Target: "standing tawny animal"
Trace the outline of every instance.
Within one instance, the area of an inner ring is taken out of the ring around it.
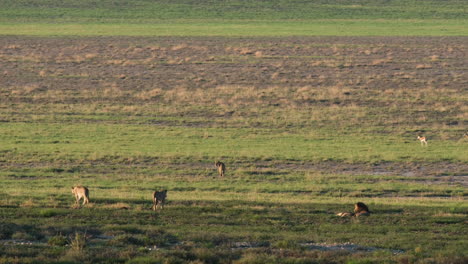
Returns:
[[[152,210],[156,211],[158,205],[163,209],[167,195],[167,190],[159,190],[161,191],[157,191],[153,192],[152,199],[153,197],[153,203]]]
[[[218,175],[222,177],[224,177],[226,168],[224,163],[219,161],[216,161],[215,164],[216,168],[217,166]]]
[[[83,199],[83,205],[88,204],[89,202],[89,189],[83,186],[74,186],[76,187],[72,187],[72,194],[74,194],[75,198],[75,204],[77,204],[78,206],[80,199],[84,198]]]
[[[427,144],[426,137],[422,136],[423,137],[419,136],[418,135],[417,139],[420,140],[421,144],[421,146],[425,146],[423,145],[427,146],[428,142]]]

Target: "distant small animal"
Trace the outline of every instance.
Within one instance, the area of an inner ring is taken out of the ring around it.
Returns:
[[[354,214],[355,216],[359,216],[363,215],[366,216],[370,215],[370,211],[365,203],[359,202],[355,204],[354,209]]]
[[[462,137],[457,141],[459,142],[467,142],[468,140],[468,132],[464,132],[466,133],[463,133]]]
[[[426,137],[422,136],[421,138],[421,136],[417,136],[417,139],[421,142],[421,146],[425,146],[423,145],[427,146],[428,142],[427,144]]]
[[[83,199],[83,205],[88,204],[89,202],[89,189],[83,186],[74,186],[76,187],[72,187],[72,193],[75,197],[75,204],[78,205],[80,200]]]
[[[153,202],[152,210],[156,211],[158,205],[163,209],[166,199],[167,195],[167,190],[161,190],[159,191],[155,191],[152,196]]]
[[[351,217],[356,216],[354,217],[365,216],[369,216],[370,214],[370,212],[368,208],[364,203],[360,202],[359,202],[354,205],[354,212],[341,212],[336,214],[337,216],[344,217]]]
[[[218,174],[220,177],[224,177],[226,168],[224,163],[219,161],[216,161],[215,163],[216,169],[217,167]]]

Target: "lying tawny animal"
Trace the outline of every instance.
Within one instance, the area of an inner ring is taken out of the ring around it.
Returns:
[[[359,202],[354,205],[354,212],[341,212],[336,214],[337,216],[344,217],[348,217],[357,216],[355,217],[364,216],[369,216],[370,214],[370,212],[368,208],[364,203],[360,202]]]
[[[357,216],[363,215],[367,216],[370,215],[370,212],[368,208],[364,203],[360,202],[359,202],[355,204],[354,211],[354,215]]]
[[[427,144],[426,137],[422,136],[424,137],[418,136],[417,139],[420,140],[421,144],[421,146],[425,146],[423,145],[427,146],[428,142]]]
[[[80,200],[83,198],[83,205],[88,204],[89,202],[89,189],[83,186],[74,186],[76,187],[72,187],[72,194],[74,194],[75,198],[75,204],[78,205]]]
[[[167,190],[162,190],[158,191],[154,191],[152,196],[153,202],[152,210],[156,211],[158,205],[163,209],[167,195]]]
[[[216,160],[215,165],[217,168],[218,173],[220,177],[224,177],[226,168],[224,163],[219,161],[217,161]]]

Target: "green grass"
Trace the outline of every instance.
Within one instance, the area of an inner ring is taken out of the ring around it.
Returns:
[[[386,202],[372,198],[337,199],[326,201],[310,201],[314,194],[295,196],[277,195],[267,198],[261,194],[250,197],[231,195],[219,200],[220,192],[204,193],[199,191],[192,196],[187,192],[170,191],[170,202],[162,212],[154,213],[148,210],[149,203],[144,190],[131,193],[133,197],[137,194],[139,198],[122,197],[114,200],[104,197],[117,195],[111,190],[99,190],[96,185],[91,192],[92,202],[90,208],[70,209],[72,197],[66,196],[55,197],[61,204],[23,204],[18,207],[0,207],[1,214],[8,220],[0,226],[4,238],[17,237],[26,237],[40,243],[50,237],[65,234],[71,243],[76,235],[86,233],[91,237],[78,254],[66,246],[0,247],[4,263],[16,257],[22,260],[51,261],[55,259],[82,262],[82,258],[96,262],[124,262],[131,259],[145,258],[166,260],[174,258],[186,261],[200,259],[209,255],[215,260],[236,261],[248,258],[262,258],[264,253],[268,253],[270,261],[263,261],[259,263],[298,261],[302,259],[310,261],[320,257],[319,264],[334,261],[341,263],[364,257],[379,261],[397,262],[405,258],[421,261],[433,260],[437,263],[462,260],[466,252],[464,224],[467,208],[463,201],[457,199],[444,201],[441,206],[414,205],[411,199]],[[377,247],[381,253],[324,252],[306,249],[303,243],[352,243],[364,247]],[[369,204],[375,214],[367,218],[350,219],[333,216],[334,212],[349,211],[352,206],[350,200],[361,200]],[[240,242],[255,245],[253,249],[230,249]],[[130,205],[130,210],[120,210],[117,204],[122,202]],[[45,206],[63,207],[59,209],[49,209],[46,214],[41,207]],[[19,199],[11,196],[10,205],[14,205]],[[38,201],[44,200],[44,196],[31,197]],[[118,189],[118,184],[114,184],[113,190]],[[149,251],[156,246],[159,250]],[[246,184],[240,180],[236,184]],[[103,240],[99,236],[109,237]],[[286,256],[278,252],[287,252]],[[346,181],[346,177],[339,178]]]
[[[222,20],[216,21],[209,20],[181,21],[158,21],[154,23],[144,23],[140,24],[128,23],[117,24],[113,23],[96,24],[92,23],[82,23],[78,24],[72,23],[23,23],[19,24],[9,23],[0,24],[0,34],[7,35],[58,36],[229,36],[233,37],[246,36],[464,36],[468,35],[468,25],[467,20],[389,20],[385,19],[373,20],[363,20],[359,19],[353,20],[315,20],[293,21],[244,21],[236,20],[226,21]]]
[[[3,0],[0,3],[3,7],[0,16],[5,19],[22,22],[26,20],[73,21],[92,21],[105,22],[109,20],[134,20],[143,22],[164,19],[249,19],[272,20],[297,19],[303,20],[312,19],[467,19],[466,2],[461,0],[447,0],[442,2],[434,0],[416,0],[410,1],[400,0],[384,1],[362,0],[346,1],[348,0],[318,1],[280,0],[248,2],[236,0],[218,1],[203,0],[199,1],[191,0],[176,0],[156,1],[142,0],[133,2],[121,1],[101,1],[97,2],[88,0],[72,1],[47,0],[39,2],[35,1],[25,1]]]
[[[172,158],[190,156],[206,159],[216,159],[216,157],[233,160],[237,157],[283,160],[321,161],[330,160],[350,162],[409,161],[423,161],[427,162],[442,161],[467,162],[466,145],[451,141],[445,142],[433,140],[430,148],[421,148],[412,137],[408,143],[406,138],[392,137],[382,137],[371,135],[361,136],[357,134],[340,138],[326,137],[333,131],[325,130],[285,132],[269,129],[238,128],[232,129],[184,128],[144,125],[97,124],[35,124],[33,130],[30,123],[5,124],[0,124],[2,147],[10,150],[7,155],[31,161],[52,162],[57,159],[78,160],[131,157],[136,155],[144,157],[163,157]]]
[[[461,0],[439,1],[426,0],[414,1],[345,1],[341,0],[327,1],[297,1],[293,0],[257,1],[252,2],[246,1],[140,1],[129,3],[125,1],[67,1],[49,0],[42,2],[2,0],[0,4],[0,35],[79,36],[123,36],[291,36],[327,36],[331,35],[366,36],[467,36],[467,4]]]

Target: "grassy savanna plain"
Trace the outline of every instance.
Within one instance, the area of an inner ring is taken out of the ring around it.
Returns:
[[[138,1],[133,4],[116,1],[0,1],[0,96],[0,263],[467,263],[468,139],[463,137],[467,127],[466,2],[462,1],[256,1],[251,3],[232,1]],[[91,204],[78,209],[69,187],[79,184],[90,187]],[[340,218],[334,214],[351,210],[357,201],[368,203],[372,213],[370,217]],[[151,212],[151,192],[168,188],[168,202],[163,210]],[[226,178],[217,177],[214,161],[221,160],[227,164]],[[426,135],[429,147],[421,147],[416,135]]]
[[[160,37],[156,38],[110,37],[53,38],[4,36],[0,41],[2,63],[0,125],[2,190],[0,194],[2,262],[123,263],[272,263],[360,263],[377,262],[400,263],[462,263],[466,261],[467,140],[463,136],[467,124],[466,65],[466,37],[294,37],[286,38]],[[79,209],[74,207],[70,187],[80,183],[90,188],[91,204]],[[336,212],[351,211],[356,201],[366,202],[374,213],[370,217],[338,218]],[[167,206],[159,212],[150,212],[152,190],[169,189]],[[213,163],[218,159],[227,163],[227,177],[218,178]],[[419,134],[428,136],[429,147],[421,147],[416,138]]]
[[[94,1],[84,0],[76,1],[50,0],[34,1],[0,0],[0,34],[55,36],[72,36],[76,35],[97,36],[201,36],[315,36],[319,35],[368,36],[396,35],[401,36],[464,36],[468,34],[467,5],[465,0],[390,0],[354,0],[312,1],[290,0],[254,1],[231,0],[225,1],[199,0],[155,1],[146,0],[132,1]]]

